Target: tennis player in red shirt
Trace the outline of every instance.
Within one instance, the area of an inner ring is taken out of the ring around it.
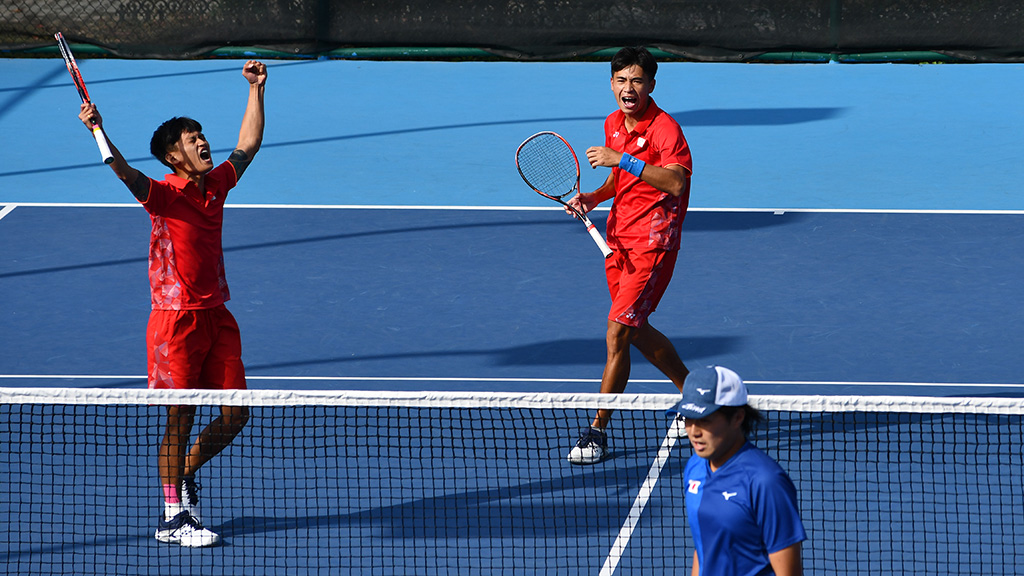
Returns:
[[[147,333],[149,387],[161,389],[246,389],[238,325],[224,304],[230,297],[225,277],[222,241],[224,201],[261,146],[264,128],[264,94],[267,70],[262,62],[248,61],[241,72],[249,84],[249,93],[236,148],[224,163],[215,166],[200,123],[188,118],[172,118],[156,129],[151,142],[151,153],[174,172],[156,182],[130,166],[112,143],[113,171],[151,215],[152,227],[149,262],[152,308]],[[198,510],[198,486],[194,479],[197,470],[232,442],[250,418],[247,407],[222,406],[218,417],[191,442],[195,406],[169,406],[166,431],[159,449],[158,466],[165,503],[155,536],[157,540],[187,547],[203,547],[218,544],[220,536],[203,526]],[[92,118],[102,126],[102,119],[94,104],[82,104],[79,118],[91,130]]]
[[[657,61],[646,48],[630,47],[619,51],[611,61],[611,85],[618,107],[605,121],[605,146],[590,147],[585,153],[591,166],[613,168],[605,182],[593,192],[578,194],[569,202],[587,213],[602,202],[615,198],[607,222],[607,242],[614,252],[606,261],[606,274],[612,302],[607,325],[607,358],[601,385],[601,393],[623,393],[630,374],[630,345],[634,346],[681,390],[688,371],[671,342],[648,322],[648,316],[655,310],[671,279],[680,243],[681,226],[688,206],[692,162],[688,145],[677,121],[659,108],[651,97],[655,84]],[[605,458],[608,450],[605,428],[611,415],[610,410],[600,410],[567,457],[573,464],[594,464]]]

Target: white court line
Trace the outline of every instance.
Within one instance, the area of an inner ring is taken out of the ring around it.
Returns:
[[[772,213],[778,215],[789,213],[834,213],[865,214],[939,214],[962,215],[1024,215],[1024,210],[907,209],[863,208],[775,208],[753,207],[689,207],[688,212],[745,213]],[[470,206],[448,205],[355,205],[333,204],[226,204],[225,208],[272,209],[328,209],[351,210],[440,210],[513,211],[563,211],[561,206]],[[74,207],[87,208],[142,207],[137,203],[71,203],[17,202],[5,204],[12,208],[17,206],[32,207]],[[594,211],[609,211],[610,207],[600,206]]]
[[[370,376],[364,377],[346,376],[256,376],[247,375],[246,380],[285,381],[321,381],[358,382],[362,381],[383,382],[506,382],[521,383],[525,382],[548,383],[599,383],[601,379],[538,378],[515,378],[511,377],[501,378],[480,377],[476,378],[468,377],[402,377]],[[53,374],[0,374],[0,380],[7,379],[62,379],[73,380],[78,379],[91,380],[104,379],[109,380],[146,379],[147,375],[75,375]]]
[[[673,448],[678,439],[682,436],[681,423],[677,420],[673,419],[671,427],[666,435],[635,500],[612,546],[601,570],[598,576],[612,576],[631,538],[633,532],[639,523],[641,516],[660,477],[661,470],[670,457]]]
[[[862,387],[922,387],[926,388],[935,387],[984,388],[1024,388],[1024,384],[1020,383],[950,383],[928,382],[874,382],[852,381],[767,381],[745,380],[744,382],[749,385],[809,386],[839,386]]]
[[[9,205],[4,205],[2,209],[0,209],[0,221],[7,215],[13,211],[17,206],[16,204],[7,204]]]

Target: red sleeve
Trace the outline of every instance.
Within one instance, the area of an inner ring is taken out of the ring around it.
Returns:
[[[666,119],[653,134],[655,148],[660,152],[660,167],[666,167],[672,165],[681,165],[692,175],[692,157],[687,142],[678,123],[665,112]]]
[[[159,215],[168,204],[176,193],[175,188],[165,181],[157,181],[147,177],[149,181],[149,192],[146,201],[141,203],[146,210],[151,214]]]

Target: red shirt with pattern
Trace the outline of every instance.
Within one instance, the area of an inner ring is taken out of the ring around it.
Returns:
[[[688,205],[690,182],[688,177],[684,192],[678,197],[662,192],[616,166],[612,171],[615,188],[614,200],[607,222],[607,241],[612,248],[679,250],[681,229]],[[652,99],[647,109],[632,132],[625,128],[625,116],[621,110],[616,110],[605,120],[606,147],[629,154],[647,163],[661,167],[679,165],[692,175],[692,161],[688,145],[679,125],[670,115],[662,111]]]
[[[148,199],[142,203],[151,217],[152,223],[149,257],[149,272],[153,310],[199,310],[217,307],[230,299],[225,273],[222,240],[223,209],[227,194],[237,183],[236,173],[230,162],[224,162],[204,175],[205,192],[201,192],[195,184],[173,174],[166,175],[164,181],[150,180]]]

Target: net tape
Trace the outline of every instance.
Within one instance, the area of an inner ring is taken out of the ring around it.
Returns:
[[[669,410],[681,399],[677,394],[520,393],[512,392],[363,391],[303,390],[155,390],[86,388],[0,387],[0,404],[91,404],[285,406],[317,405],[344,406],[497,408],[501,407],[535,409],[551,408],[637,410]],[[750,395],[749,404],[759,410],[805,412],[879,412],[1024,415],[1024,398],[821,395]]]

